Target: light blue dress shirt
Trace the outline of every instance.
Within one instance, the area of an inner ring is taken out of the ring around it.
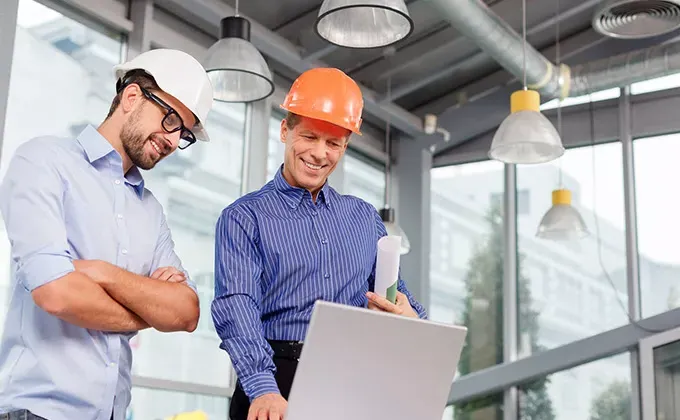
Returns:
[[[315,301],[322,300],[360,307],[367,307],[366,292],[374,288],[378,240],[388,233],[378,213],[372,205],[356,197],[340,194],[326,183],[322,188],[315,203],[307,190],[287,184],[280,167],[274,179],[258,191],[245,195],[224,210],[217,222],[215,257],[215,298],[212,304],[212,317],[221,341],[220,347],[228,352],[245,393],[252,399],[264,394],[278,391],[274,376],[275,370],[271,347],[266,340],[304,341]],[[413,296],[399,275],[398,290],[407,296],[411,305],[421,318],[427,318],[426,310]]]
[[[0,205],[12,251],[13,289],[0,348],[0,413],[17,409],[27,409],[50,420],[110,420],[113,411],[114,420],[123,420],[131,398],[131,372],[132,354],[129,341],[134,334],[110,333],[81,328],[48,314],[33,302],[31,291],[74,270],[73,259],[97,259],[106,261],[134,273],[149,276],[157,267],[172,266],[182,269],[160,204],[144,186],[143,178],[135,166],[124,176],[121,157],[93,126],[87,126],[77,139],[46,137],[31,140],[17,148],[0,189]]]

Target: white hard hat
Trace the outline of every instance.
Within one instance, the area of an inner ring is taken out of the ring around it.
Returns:
[[[154,49],[138,55],[128,62],[114,66],[115,77],[118,81],[129,71],[136,69],[143,69],[152,76],[160,89],[178,100],[192,112],[198,120],[195,128],[188,127],[198,140],[210,141],[204,126],[213,102],[213,88],[209,78],[203,66],[192,56],[182,51],[170,49]]]

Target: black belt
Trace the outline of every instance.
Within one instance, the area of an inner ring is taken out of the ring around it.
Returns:
[[[303,343],[299,341],[290,341],[272,340],[268,340],[269,343],[274,353],[275,357],[288,359],[295,360],[299,360],[302,351]]]

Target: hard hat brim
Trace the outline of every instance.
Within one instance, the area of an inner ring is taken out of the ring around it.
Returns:
[[[310,118],[327,122],[342,128],[346,129],[355,134],[362,137],[362,133],[359,128],[355,128],[348,125],[340,124],[336,121],[329,119],[327,115],[323,114],[315,114],[312,112],[308,112],[301,110],[293,110],[289,109],[283,105],[279,105],[280,108],[294,114]]]

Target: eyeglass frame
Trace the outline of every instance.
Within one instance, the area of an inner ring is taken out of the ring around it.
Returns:
[[[144,96],[151,101],[165,110],[166,112],[161,122],[162,128],[168,133],[172,133],[180,131],[180,142],[183,140],[189,143],[184,146],[178,144],[178,149],[183,150],[194,144],[196,142],[196,138],[193,132],[185,126],[183,120],[177,111],[156,95],[134,82],[132,83],[123,83],[118,86],[118,93],[131,84],[136,84]],[[167,119],[172,115],[176,116],[179,120],[179,124],[177,127],[170,129],[166,127]]]

